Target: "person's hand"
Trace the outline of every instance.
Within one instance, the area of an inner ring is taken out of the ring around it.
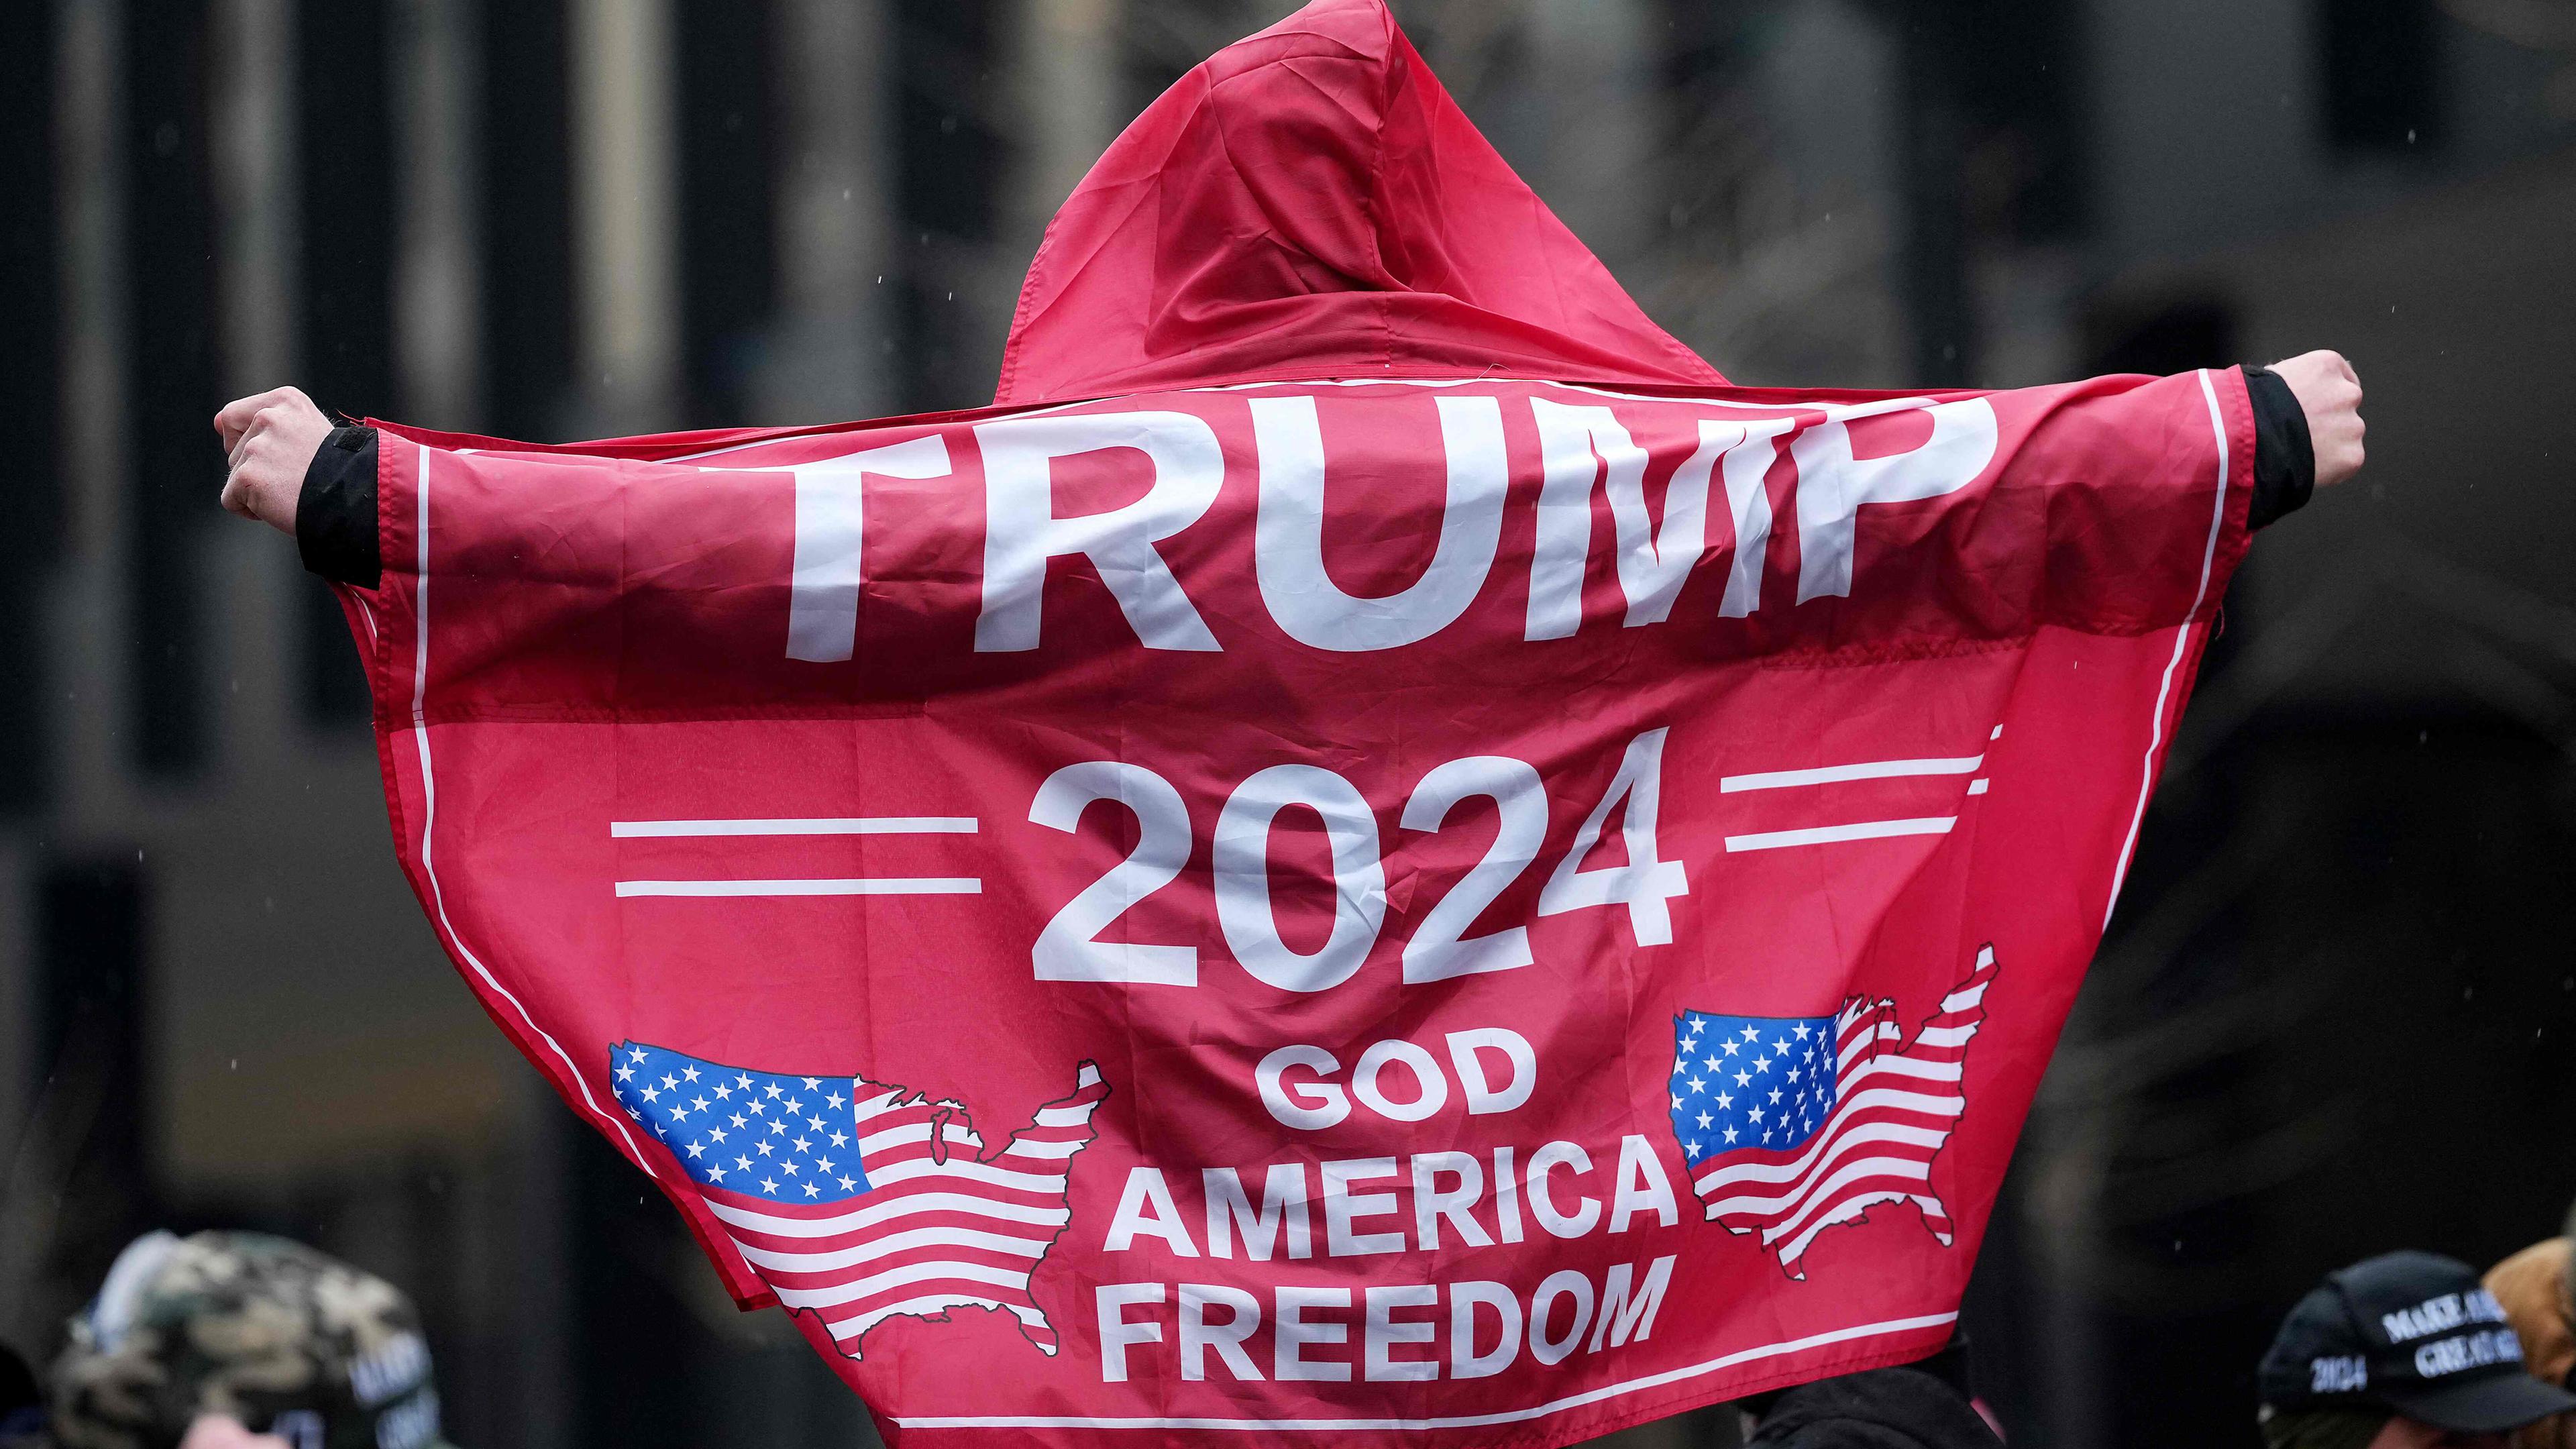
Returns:
[[[2328,487],[2348,479],[2363,466],[2365,425],[2359,411],[2363,395],[2356,373],[2343,355],[2328,349],[2307,352],[2274,364],[2271,370],[2284,380],[2303,409],[2314,453],[2316,487]]]
[[[279,1436],[251,1433],[238,1421],[228,1416],[209,1414],[196,1418],[179,1449],[292,1449],[287,1440]]]
[[[289,534],[294,534],[297,505],[307,468],[331,431],[331,424],[318,407],[297,388],[283,387],[228,403],[212,420],[228,458],[228,475],[220,498],[223,507],[231,512],[269,524]]]

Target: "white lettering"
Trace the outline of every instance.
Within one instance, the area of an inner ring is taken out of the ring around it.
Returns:
[[[1631,1134],[1623,1137],[1608,1228],[1611,1233],[1625,1232],[1634,1213],[1652,1210],[1661,1226],[1673,1226],[1679,1221],[1675,1196],[1658,1157],[1647,1137]]]
[[[2393,1344],[2458,1327],[2468,1320],[2468,1310],[2459,1293],[2449,1293],[2430,1298],[2410,1308],[2405,1308],[2383,1315],[2383,1329]]]
[[[1427,1252],[1441,1247],[1439,1224],[1444,1217],[1468,1246],[1489,1247],[1492,1241],[1469,1211],[1482,1194],[1484,1178],[1481,1162],[1469,1153],[1450,1151],[1417,1154],[1411,1160],[1418,1247]],[[1441,1190],[1435,1180],[1440,1173],[1450,1173],[1459,1179],[1456,1189]]]
[[[1130,1322],[1123,1316],[1126,1306],[1163,1303],[1167,1294],[1162,1283],[1121,1283],[1099,1285],[1095,1292],[1103,1381],[1115,1383],[1128,1381],[1127,1350],[1132,1345],[1162,1342],[1162,1328],[1158,1321]]]
[[[977,652],[1025,651],[1038,646],[1048,559],[1076,554],[1087,557],[1146,648],[1216,652],[1218,644],[1154,545],[1195,523],[1214,502],[1223,482],[1223,455],[1211,425],[1185,412],[1139,412],[1011,418],[981,424],[974,428],[985,464],[987,511],[982,609],[976,628]],[[1058,517],[1053,508],[1052,460],[1115,448],[1140,450],[1151,462],[1154,480],[1142,498],[1097,514]]]
[[[1503,1284],[1489,1281],[1467,1281],[1449,1285],[1452,1321],[1450,1375],[1454,1379],[1484,1378],[1504,1371],[1518,1355],[1524,1321],[1519,1300]],[[1493,1309],[1500,1326],[1499,1340],[1493,1349],[1479,1354],[1474,1347],[1478,1307]]]
[[[842,662],[853,658],[858,600],[862,583],[863,481],[865,473],[912,479],[938,478],[952,471],[945,440],[935,434],[900,443],[784,468],[794,476],[794,532],[787,658],[811,662]]]
[[[1720,616],[1745,617],[1756,609],[1772,514],[1763,479],[1777,455],[1776,439],[1795,426],[1795,418],[1699,422],[1699,448],[1678,467],[1667,484],[1660,527],[1650,520],[1642,486],[1648,458],[1608,408],[1531,400],[1541,437],[1543,478],[1524,638],[1535,640],[1570,636],[1579,629],[1582,587],[1593,534],[1591,499],[1596,480],[1604,485],[1613,519],[1615,568],[1626,602],[1625,627],[1662,623],[1710,541],[1706,522],[1708,493],[1722,462],[1735,546]]]
[[[1233,1378],[1239,1381],[1258,1381],[1264,1378],[1241,1345],[1260,1325],[1261,1313],[1255,1296],[1239,1289],[1216,1285],[1179,1284],[1178,1294],[1181,1376],[1186,1382],[1205,1379],[1205,1351],[1213,1347]],[[1229,1308],[1228,1321],[1222,1324],[1209,1324],[1204,1312],[1211,1303]]]
[[[1327,1081],[1288,1083],[1282,1079],[1291,1067],[1301,1067],[1326,1075],[1340,1071],[1339,1061],[1322,1048],[1310,1045],[1287,1045],[1271,1051],[1255,1066],[1256,1091],[1267,1109],[1282,1125],[1309,1130],[1321,1130],[1335,1125],[1349,1115],[1350,1104],[1340,1085]]]
[[[2413,1360],[2417,1373],[2424,1378],[2434,1378],[2465,1370],[2506,1362],[2520,1362],[2522,1357],[2519,1340],[2510,1329],[2485,1329],[2427,1343],[2416,1350]]]
[[[1713,448],[1722,454],[1724,486],[1734,526],[1734,551],[1719,613],[1722,618],[1746,618],[1758,609],[1773,516],[1764,479],[1778,456],[1777,439],[1795,425],[1795,419],[1786,418],[1739,423],[1703,420],[1700,424],[1700,448],[1671,485],[1678,489],[1695,468],[1700,471],[1696,487],[1705,493],[1707,464],[1703,461]]]
[[[1229,947],[1246,972],[1282,990],[1314,992],[1342,983],[1358,970],[1377,939],[1386,909],[1385,882],[1375,815],[1355,786],[1334,771],[1310,765],[1284,764],[1261,769],[1236,788],[1221,811],[1213,843],[1214,890],[1220,927]],[[1323,819],[1331,853],[1334,916],[1328,939],[1311,953],[1296,952],[1281,938],[1270,895],[1269,835],[1277,813],[1293,805],[1312,809]]]
[[[1593,1314],[1594,1292],[1590,1279],[1578,1271],[1567,1268],[1544,1278],[1532,1298],[1528,1319],[1528,1343],[1533,1357],[1543,1364],[1552,1365],[1564,1360],[1581,1340]],[[1547,1334],[1557,1298],[1573,1299],[1573,1320],[1562,1339],[1551,1339]]]
[[[1578,829],[1567,852],[1541,891],[1536,914],[1544,917],[1593,906],[1626,905],[1635,942],[1640,946],[1669,944],[1673,938],[1668,899],[1688,894],[1687,876],[1680,861],[1665,861],[1659,857],[1658,830],[1662,753],[1668,730],[1661,727],[1640,733],[1630,741],[1608,789]],[[1621,837],[1628,857],[1626,864],[1585,869],[1580,866],[1597,842],[1611,809],[1625,799]]]
[[[1527,762],[1504,756],[1474,756],[1445,762],[1424,775],[1406,804],[1400,821],[1405,830],[1436,831],[1461,801],[1480,796],[1494,800],[1498,818],[1496,838],[1482,859],[1425,914],[1401,955],[1403,980],[1411,984],[1526,966],[1533,961],[1525,927],[1517,925],[1469,939],[1463,934],[1533,861],[1543,842],[1548,822],[1546,791],[1537,771]]]
[[[1328,1254],[1337,1257],[1403,1252],[1404,1242],[1401,1232],[1355,1233],[1352,1227],[1356,1219],[1393,1214],[1396,1210],[1396,1195],[1388,1192],[1350,1194],[1350,1184],[1396,1175],[1393,1157],[1324,1162],[1319,1165]]]
[[[1303,1315],[1308,1308],[1349,1308],[1351,1299],[1347,1289],[1280,1286],[1275,1289],[1274,1376],[1281,1381],[1349,1381],[1352,1367],[1346,1362],[1308,1360],[1301,1355],[1307,1344],[1340,1344],[1347,1340],[1346,1324],[1308,1321]]]
[[[2355,1391],[2368,1386],[2367,1359],[2360,1355],[2315,1357],[2311,1361],[2311,1393],[2339,1393]]]
[[[1790,444],[1799,475],[1796,494],[1801,561],[1798,603],[1825,596],[1848,596],[1851,590],[1858,509],[1866,505],[1924,500],[1953,493],[1973,482],[1995,455],[1999,429],[1991,403],[1981,397],[1934,405],[1911,397],[1828,409],[1829,421],[1801,432]],[[1931,418],[1931,434],[1923,444],[1907,452],[1868,459],[1855,459],[1848,420],[1919,409]]]
[[[1182,1223],[1180,1213],[1160,1168],[1140,1166],[1131,1168],[1104,1242],[1104,1252],[1129,1251],[1138,1237],[1150,1237],[1162,1240],[1176,1256],[1193,1257],[1199,1256]]]
[[[1269,1378],[1292,1382],[1421,1382],[1492,1377],[1510,1370],[1525,1349],[1543,1367],[1566,1363],[1578,1350],[1593,1354],[1649,1342],[1673,1276],[1676,1257],[1666,1254],[1645,1263],[1612,1263],[1598,1280],[1575,1268],[1551,1272],[1524,1296],[1503,1282],[1373,1283],[1362,1288],[1273,1285],[1267,1321],[1256,1291],[1232,1285],[1128,1283],[1101,1285],[1095,1295],[1104,1382],[1124,1382],[1138,1373],[1132,1349],[1176,1340],[1178,1380],[1264,1382],[1260,1358],[1267,1351]],[[2447,1371],[2442,1365],[2491,1362],[2502,1349],[2463,1337],[2424,1347],[2427,1373]],[[1131,1308],[1156,1307],[1175,1300],[1176,1334],[1159,1310],[1130,1321]],[[1331,1357],[1315,1351],[1322,1346],[1347,1346]],[[2491,1336],[2509,1344],[2509,1330]]]
[[[1370,1381],[1417,1381],[1437,1378],[1437,1359],[1395,1359],[1389,1350],[1398,1345],[1430,1344],[1434,1339],[1435,1323],[1422,1319],[1397,1320],[1393,1313],[1399,1308],[1436,1306],[1440,1291],[1433,1285],[1377,1285],[1366,1288],[1364,1298],[1363,1377]]]
[[[1535,1089],[1536,1053],[1524,1035],[1505,1028],[1479,1028],[1446,1034],[1450,1055],[1470,1115],[1488,1115],[1514,1110],[1527,1102]],[[1502,1088],[1493,1086],[1478,1053],[1488,1050],[1501,1052],[1512,1072]]]
[[[1615,1264],[1605,1276],[1599,1313],[1587,1352],[1596,1353],[1603,1349],[1606,1334],[1608,1346],[1622,1346],[1632,1340],[1642,1342],[1649,1338],[1668,1283],[1675,1255],[1665,1255],[1652,1261],[1642,1286],[1636,1289],[1631,1301],[1632,1264]]]
[[[1669,489],[1661,537],[1648,521],[1642,483],[1647,457],[1607,407],[1567,405],[1533,397],[1530,406],[1541,437],[1543,475],[1524,636],[1531,641],[1575,635],[1581,623],[1581,596],[1593,531],[1592,496],[1596,481],[1604,480],[1614,520],[1616,569],[1628,601],[1628,623],[1662,618],[1702,545],[1705,475],[1699,509],[1677,507]]]
[[[1202,1176],[1207,1212],[1209,1254],[1214,1257],[1232,1257],[1233,1230],[1241,1229],[1247,1259],[1268,1261],[1284,1225],[1287,1257],[1293,1260],[1312,1256],[1304,1165],[1291,1163],[1273,1165],[1266,1171],[1263,1202],[1255,1215],[1236,1171],[1230,1168],[1203,1168]]]
[[[1559,1210],[1551,1194],[1549,1176],[1560,1165],[1578,1174],[1592,1170],[1589,1156],[1579,1144],[1557,1140],[1541,1147],[1528,1159],[1527,1176],[1530,1212],[1540,1225],[1559,1238],[1574,1238],[1590,1230],[1600,1217],[1600,1202],[1588,1196],[1578,1198],[1579,1211],[1569,1215]]]
[[[1436,1060],[1422,1047],[1400,1040],[1385,1040],[1372,1045],[1363,1054],[1353,1072],[1351,1093],[1359,1102],[1393,1121],[1410,1122],[1422,1121],[1435,1113],[1446,1103],[1447,1085]],[[1417,1095],[1411,1102],[1397,1103],[1386,1097],[1378,1086],[1379,1075],[1389,1063],[1401,1062],[1417,1080]]]
[[[1290,637],[1310,646],[1335,651],[1381,650],[1418,642],[1457,620],[1480,592],[1495,557],[1509,479],[1499,401],[1490,397],[1443,397],[1436,399],[1447,459],[1446,494],[1434,556],[1417,582],[1393,595],[1365,599],[1346,594],[1334,583],[1323,561],[1325,456],[1314,397],[1275,397],[1250,400],[1260,478],[1255,549],[1258,586],[1272,618]]]
[[[1068,833],[1075,831],[1086,807],[1097,800],[1115,800],[1133,812],[1139,825],[1137,842],[1129,856],[1082,890],[1050,919],[1031,947],[1035,980],[1104,981],[1196,986],[1198,955],[1196,946],[1098,941],[1097,935],[1139,901],[1176,879],[1192,850],[1189,816],[1178,791],[1159,775],[1128,762],[1094,761],[1065,766],[1052,773],[1037,790],[1029,814],[1030,822]]]

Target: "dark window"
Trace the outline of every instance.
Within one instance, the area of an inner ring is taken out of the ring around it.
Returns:
[[[2236,321],[2232,308],[2214,299],[2194,298],[2149,307],[2110,305],[2096,307],[2084,321],[2088,373],[2094,375],[2129,373],[2167,375],[2199,367],[2228,367],[2242,360],[2236,354]]]
[[[393,366],[393,263],[397,240],[389,180],[396,174],[386,0],[302,0],[297,31],[301,202],[299,251],[301,384],[324,410],[355,417],[396,415],[399,410]],[[306,719],[321,726],[363,723],[370,711],[365,677],[352,648],[342,611],[329,591],[310,581],[302,591],[301,705]]]
[[[144,1031],[150,1016],[146,999],[147,883],[139,853],[126,848],[92,858],[51,862],[35,881],[35,1000],[37,1115],[28,1139],[62,1189],[57,1215],[55,1276],[94,1285],[118,1247],[150,1223],[155,1203],[150,1167],[148,1103],[152,1100]]]
[[[2434,140],[2438,129],[2438,49],[2433,0],[2321,0],[2320,26],[2327,133],[2334,146],[2351,150],[2402,150]]]
[[[556,420],[572,375],[573,331],[566,7],[563,0],[486,0],[481,8],[481,261],[485,347],[480,365],[487,389],[481,409],[493,434],[518,440],[553,440],[557,435]]]
[[[916,410],[976,405],[991,394],[997,339],[973,334],[966,319],[976,315],[956,298],[985,281],[975,263],[977,250],[996,232],[997,184],[1006,156],[995,113],[1003,101],[994,72],[1004,14],[997,0],[900,0],[896,6],[899,100],[896,116],[900,224],[896,252],[902,283],[896,321],[904,352],[900,369],[902,406]]]
[[[33,624],[50,563],[61,542],[59,312],[56,304],[58,215],[53,162],[54,59],[53,6],[29,6],[7,45],[0,45],[0,195],[13,199],[0,213],[0,336],[12,340],[0,353],[0,396],[11,400],[14,417],[11,441],[0,467],[0,487],[12,502],[11,526],[0,534],[0,616],[13,622],[0,630],[0,815],[29,810],[41,803],[45,792],[44,636]]]
[[[682,308],[689,420],[695,427],[750,423],[746,390],[757,363],[760,328],[771,312],[775,274],[774,188],[768,78],[773,71],[773,7],[734,0],[689,0],[678,8]]]
[[[152,776],[185,776],[202,766],[207,749],[201,590],[195,551],[199,529],[213,523],[222,462],[209,422],[222,401],[216,367],[214,253],[206,105],[208,6],[188,0],[134,0],[124,19],[127,278],[130,285],[126,339],[128,485],[130,530],[128,631],[135,725],[128,743],[137,766]]]
[[[1001,18],[990,0],[904,0],[897,6],[903,62],[900,73],[900,202],[913,228],[960,239],[981,240],[992,235],[996,210],[996,179],[1003,145],[990,111],[1001,99],[992,74]]]
[[[2073,7],[2036,0],[1881,4],[1901,45],[1905,141],[1901,155],[1905,211],[1904,288],[1914,323],[1918,382],[1956,387],[1979,377],[1978,320],[1971,279],[1976,255],[1995,243],[2027,245],[2070,237],[2083,223],[2082,143],[2073,62],[2081,50]]]

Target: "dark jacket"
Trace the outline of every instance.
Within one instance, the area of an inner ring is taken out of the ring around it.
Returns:
[[[2000,1449],[2002,1442],[1972,1406],[1965,1388],[1964,1358],[1956,1346],[1926,1362],[1838,1376],[1784,1391],[1756,1401],[1757,1428],[1748,1438],[1747,1449]]]

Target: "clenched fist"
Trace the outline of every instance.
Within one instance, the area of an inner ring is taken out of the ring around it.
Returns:
[[[221,496],[222,506],[231,512],[269,524],[289,534],[294,534],[298,500],[307,468],[333,427],[318,407],[297,388],[283,387],[229,403],[212,420],[228,457],[228,474]]]
[[[2363,466],[2365,425],[2359,411],[2363,394],[2354,369],[2339,352],[2317,349],[2274,364],[2271,370],[2283,379],[2303,409],[2314,454],[2316,487],[2328,487],[2348,479]]]

